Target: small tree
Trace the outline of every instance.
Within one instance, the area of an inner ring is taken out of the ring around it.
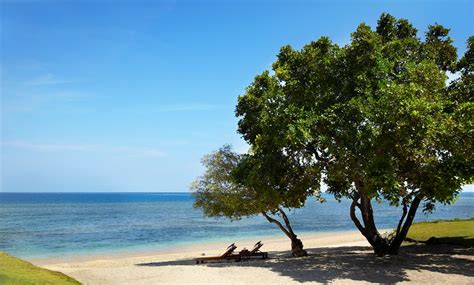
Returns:
[[[289,219],[284,209],[298,208],[303,206],[307,196],[316,192],[307,186],[314,181],[315,177],[310,177],[310,174],[301,172],[302,169],[286,161],[282,161],[282,156],[273,155],[272,160],[259,160],[255,155],[243,155],[233,152],[230,146],[225,146],[217,151],[204,157],[202,161],[206,169],[205,173],[192,184],[195,200],[194,207],[202,208],[205,215],[211,217],[225,217],[236,221],[243,217],[261,214],[271,223],[277,225],[291,241],[292,256],[306,256],[306,252],[303,248],[303,244],[294,232]],[[289,188],[299,191],[301,195],[287,195]]]
[[[410,227],[421,203],[425,211],[433,210],[435,202],[452,203],[463,185],[473,180],[473,139],[472,55],[473,39],[469,38],[469,50],[460,62],[456,62],[456,51],[448,34],[449,30],[439,25],[429,26],[424,42],[417,38],[417,30],[406,20],[382,13],[375,32],[363,22],[352,35],[352,42],[341,48],[325,36],[298,51],[286,46],[282,48],[273,66],[274,76],[267,71],[256,77],[243,96],[239,97],[236,114],[240,118],[238,130],[261,158],[277,152],[294,161],[299,159],[303,165],[315,171],[320,170],[329,191],[338,199],[345,197],[351,199],[350,216],[356,226],[372,246],[377,255],[396,254]],[[375,222],[372,201],[388,200],[392,206],[402,206],[402,213],[394,234],[388,239],[378,232]],[[462,77],[447,87],[447,70],[461,73]],[[314,180],[315,186],[321,181]]]

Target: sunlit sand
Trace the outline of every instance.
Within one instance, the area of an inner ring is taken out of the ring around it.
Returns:
[[[292,258],[289,251],[290,243],[286,238],[263,239],[264,247],[261,249],[269,252],[269,259],[240,262],[228,262],[196,264],[194,257],[216,255],[222,252],[228,244],[219,242],[204,245],[184,247],[146,254],[132,255],[97,256],[88,258],[64,260],[60,263],[56,260],[38,260],[33,263],[70,275],[85,284],[269,284],[318,283],[382,283],[407,282],[437,284],[474,284],[474,250],[449,247],[408,246],[402,249],[400,255],[381,258],[374,257],[368,244],[359,232],[344,232],[340,233],[332,233],[301,235],[310,256],[302,258]],[[254,240],[242,239],[228,242],[235,242],[239,249],[253,247]]]

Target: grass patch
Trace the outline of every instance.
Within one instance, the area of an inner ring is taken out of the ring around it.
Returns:
[[[0,252],[0,284],[10,285],[19,284],[65,284],[81,284],[81,283],[70,277],[62,273],[38,267],[30,263],[9,255],[3,252]]]
[[[413,224],[410,229],[407,237],[414,240],[426,242],[428,244],[450,244],[459,245],[467,247],[474,247],[474,218],[463,220],[458,219],[452,220],[442,220],[427,222],[422,222]]]

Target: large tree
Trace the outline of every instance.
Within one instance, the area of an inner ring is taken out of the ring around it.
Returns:
[[[204,215],[212,217],[224,217],[235,220],[250,216],[261,214],[270,222],[276,225],[291,241],[292,256],[303,256],[307,254],[303,247],[303,243],[294,232],[285,209],[298,208],[303,206],[308,195],[319,195],[319,188],[314,189],[313,184],[319,174],[314,175],[299,165],[291,163],[283,156],[276,154],[266,157],[264,161],[251,154],[240,154],[233,152],[230,146],[227,145],[204,157],[202,161],[206,169],[204,174],[193,183],[192,188],[195,198],[194,206],[203,209]]]
[[[473,120],[472,79],[472,53],[473,41],[470,37],[467,54],[458,63],[455,49],[448,34],[449,30],[438,24],[429,26],[424,41],[417,37],[417,31],[406,19],[397,19],[388,14],[382,14],[375,31],[362,22],[353,34],[351,42],[342,47],[323,37],[297,50],[287,46],[282,47],[273,68],[273,75],[266,71],[257,76],[244,95],[239,97],[236,114],[240,118],[239,131],[260,158],[278,152],[314,171],[320,171],[330,192],[338,199],[345,197],[351,199],[350,216],[356,226],[372,246],[376,255],[396,254],[412,223],[418,208],[422,204],[425,211],[433,211],[435,202],[452,203],[464,184],[473,180],[472,124]],[[401,206],[401,216],[393,235],[384,238],[376,228],[372,201],[388,200],[392,206]],[[462,73],[461,77],[448,85],[447,71]]]

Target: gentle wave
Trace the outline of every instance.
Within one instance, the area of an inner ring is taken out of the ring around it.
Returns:
[[[233,222],[223,219],[204,218],[200,210],[192,208],[193,198],[190,193],[0,193],[0,250],[22,257],[54,257],[77,254],[129,251],[151,248],[158,249],[213,240],[233,240],[259,236],[282,235],[279,230],[260,216],[248,218]],[[356,230],[349,216],[349,200],[338,202],[327,194],[327,202],[322,204],[310,199],[304,208],[291,211],[289,215],[296,233],[344,231]],[[462,193],[458,201],[453,205],[437,205],[436,211],[430,215],[423,214],[421,208],[416,217],[417,221],[440,219],[467,218],[474,216],[474,193]],[[380,228],[394,228],[401,213],[401,208],[390,207],[387,203],[375,204],[376,222]]]

